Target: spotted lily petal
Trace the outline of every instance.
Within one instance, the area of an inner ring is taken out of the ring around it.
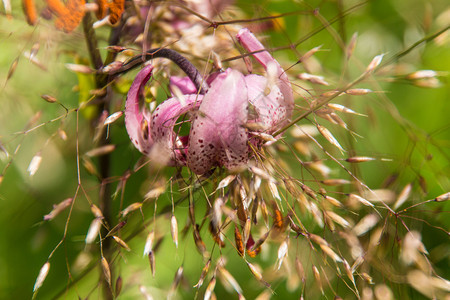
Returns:
[[[247,122],[248,106],[248,98],[244,75],[235,70],[229,69],[218,75],[213,81],[209,90],[205,95],[198,111],[192,122],[189,144],[187,162],[189,167],[197,174],[202,174],[208,171],[213,167],[217,165],[232,169],[240,167],[247,162],[248,156],[248,137],[245,128],[242,126]]]
[[[174,127],[179,117],[194,109],[196,110],[200,105],[203,95],[197,95],[185,95],[185,103],[180,102],[178,98],[170,98],[158,106],[153,113],[152,118],[152,122],[151,135],[154,141],[160,146],[155,148],[162,153],[160,155],[168,160],[167,165],[172,166],[181,165],[185,165],[186,161],[186,151],[188,136],[178,136],[176,132],[174,132]]]
[[[294,107],[294,102],[291,84],[286,73],[276,60],[266,51],[263,51],[253,54],[255,58],[266,70],[270,64],[274,65],[276,68],[276,75],[278,79],[277,85],[284,96],[278,99],[280,103],[280,107],[284,107],[284,109],[279,108],[278,112],[279,116],[278,115],[279,120],[289,120],[292,114],[292,111]],[[247,28],[243,28],[238,32],[237,38],[240,43],[247,51],[252,52],[259,51],[265,49],[264,47],[258,40]]]
[[[140,109],[140,99],[145,85],[152,75],[153,65],[148,65],[139,72],[132,84],[128,93],[125,108],[125,123],[128,134],[135,147],[141,152],[147,155],[150,153],[150,150],[153,145],[153,141],[150,134],[151,118],[150,112]]]

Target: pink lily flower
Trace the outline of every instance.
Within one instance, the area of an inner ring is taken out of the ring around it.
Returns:
[[[259,123],[264,133],[272,134],[288,122],[291,117],[294,104],[291,85],[287,76],[276,60],[265,50],[263,46],[248,29],[242,29],[237,36],[238,40],[247,51],[256,52],[252,54],[267,71],[267,76],[251,74],[246,76],[237,70],[229,69],[209,79],[209,86],[203,82],[200,89],[199,77],[192,81],[187,77],[171,77],[171,84],[177,86],[183,94],[183,99],[170,98],[158,106],[152,114],[140,110],[139,97],[146,82],[150,79],[153,67],[147,66],[139,72],[131,87],[126,101],[125,116],[126,127],[131,140],[138,150],[147,155],[152,151],[158,151],[159,156],[167,159],[166,164],[172,166],[188,166],[195,174],[203,174],[217,166],[223,166],[230,170],[238,170],[244,168],[249,158],[249,145],[251,136],[246,128],[247,123]],[[178,118],[187,113],[191,114],[191,130],[188,136],[179,136],[173,129]],[[253,106],[256,116],[249,120],[249,105]],[[207,91],[204,95],[199,93]]]

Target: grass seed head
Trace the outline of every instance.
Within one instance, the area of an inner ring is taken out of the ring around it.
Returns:
[[[41,268],[38,275],[33,288],[33,293],[36,293],[42,285],[48,274],[50,267],[50,263],[48,262],[46,262]]]
[[[59,203],[55,205],[54,205],[52,210],[49,214],[45,215],[43,219],[46,221],[49,221],[56,217],[56,216],[72,204],[73,200],[73,198],[68,198]]]
[[[152,231],[147,235],[146,242],[144,248],[143,256],[147,256],[152,250],[153,249],[153,245],[155,237],[155,233],[156,232]]]
[[[173,215],[172,214],[170,228],[172,239],[176,246],[177,249],[178,247],[178,229],[177,220],[175,216]]]
[[[27,171],[31,177],[32,176],[38,171],[38,170],[42,161],[42,156],[40,152],[38,152],[32,159],[28,167]]]
[[[210,300],[214,290],[216,283],[216,278],[217,277],[213,276],[210,281],[205,291],[204,298],[204,300]]]
[[[101,219],[97,218],[95,218],[91,223],[86,236],[85,241],[86,244],[92,244],[95,240],[98,235],[99,235],[102,223]]]
[[[317,124],[317,127],[319,131],[328,141],[329,142],[336,147],[342,152],[346,152],[345,151],[334,136],[331,133],[328,129],[323,126],[319,124]]]

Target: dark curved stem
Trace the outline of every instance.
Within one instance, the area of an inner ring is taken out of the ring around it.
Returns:
[[[209,87],[208,85],[200,73],[193,64],[189,62],[186,58],[174,50],[165,48],[157,48],[146,51],[144,55],[138,55],[132,58],[119,69],[109,74],[112,75],[116,75],[127,72],[133,69],[147,61],[151,60],[155,58],[166,58],[172,61],[185,72],[188,77],[189,77],[196,87],[198,92],[201,94],[205,94]]]

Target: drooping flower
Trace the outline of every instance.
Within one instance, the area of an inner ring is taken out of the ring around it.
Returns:
[[[252,138],[246,127],[248,123],[261,123],[260,132],[271,134],[278,130],[290,120],[294,104],[291,86],[287,76],[279,64],[248,29],[242,29],[237,36],[238,40],[246,50],[250,52],[267,71],[267,76],[252,74],[246,76],[239,71],[229,68],[223,72],[207,78],[200,84],[199,73],[190,70],[194,66],[183,69],[191,77],[171,77],[171,84],[177,86],[183,94],[182,96],[169,98],[157,107],[153,113],[140,109],[139,98],[146,83],[150,79],[153,67],[149,65],[139,72],[131,87],[127,98],[125,114],[126,127],[131,140],[138,150],[147,155],[152,151],[158,151],[158,157],[165,157],[167,166],[188,166],[195,174],[202,174],[217,166],[223,166],[228,169],[239,169],[245,167],[249,158],[249,144]],[[188,112],[191,116],[191,128],[188,136],[180,136],[173,130],[177,120]],[[253,107],[255,114],[249,114],[249,106]],[[187,62],[176,62],[180,67]],[[196,76],[191,82],[192,74]]]

